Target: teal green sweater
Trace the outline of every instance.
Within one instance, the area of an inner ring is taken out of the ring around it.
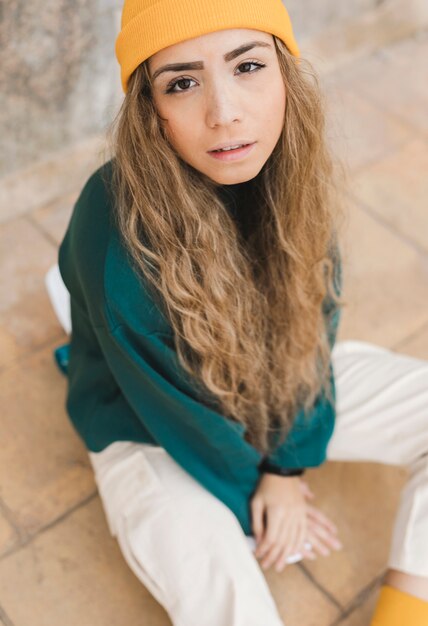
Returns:
[[[112,191],[109,185],[113,161],[109,161],[90,176],[79,196],[60,247],[58,261],[61,275],[70,295],[72,332],[70,341],[66,409],[74,427],[89,451],[98,452],[118,439],[161,445],[182,467],[233,511],[246,534],[252,534],[250,500],[257,486],[261,473],[262,454],[246,441],[244,426],[221,415],[206,397],[202,397],[179,362],[174,347],[172,328],[149,293],[148,286],[134,268],[120,238],[112,213]],[[323,397],[319,397],[313,408],[309,425],[303,425],[301,414],[297,414],[293,427],[284,443],[268,457],[267,461],[285,468],[318,467],[326,458],[326,446],[334,428],[335,408]],[[323,304],[330,344],[334,345],[340,313],[326,300]],[[337,292],[341,290],[341,263],[337,249],[336,278]],[[333,369],[330,365],[332,390],[335,398]]]

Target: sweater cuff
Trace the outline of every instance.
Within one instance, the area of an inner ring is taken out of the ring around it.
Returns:
[[[273,464],[266,459],[268,458],[264,458],[261,462],[258,467],[261,472],[267,473],[271,473],[283,476],[300,476],[305,472],[306,468],[291,468],[283,467]]]

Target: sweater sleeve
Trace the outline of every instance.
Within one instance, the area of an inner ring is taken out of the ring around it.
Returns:
[[[336,393],[333,367],[330,359],[329,369],[330,373],[330,382],[333,405],[323,393],[317,397],[312,410],[308,416],[304,416],[303,410],[298,413],[284,442],[262,459],[259,470],[284,475],[299,475],[304,473],[306,467],[320,466],[325,460],[328,442],[333,432],[336,417],[335,404]],[[328,293],[322,303],[322,308],[330,350],[335,346],[341,312],[341,307],[336,305],[332,297]],[[336,293],[340,295],[342,291],[342,265],[339,245],[336,241],[332,249],[332,257],[334,265],[333,276],[333,286]]]
[[[85,308],[72,295],[70,303],[72,331],[65,367],[67,382],[66,410],[74,427],[88,449],[94,452],[98,452],[105,448],[113,440],[132,440],[136,437],[143,441],[152,441],[149,434],[128,403],[121,390],[103,355],[94,327]]]
[[[130,326],[121,324],[112,330],[98,327],[95,331],[102,354],[126,404],[132,409],[135,417],[156,443],[161,446],[187,471],[234,512],[246,533],[250,534],[250,520],[249,499],[256,488],[260,475],[258,467],[262,455],[244,439],[244,426],[225,417],[200,401],[194,394],[191,385],[186,383],[175,351],[170,344],[170,337],[157,332],[142,335]]]

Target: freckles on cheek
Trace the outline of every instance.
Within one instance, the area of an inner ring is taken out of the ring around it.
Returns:
[[[164,126],[166,132],[168,137],[171,142],[176,140],[177,134],[174,123],[171,119],[167,119]]]
[[[178,128],[174,125],[173,120],[168,120],[164,126],[164,130],[167,140],[174,149],[180,152],[183,146],[183,132]]]

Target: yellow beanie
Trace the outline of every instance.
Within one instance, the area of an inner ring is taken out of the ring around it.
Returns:
[[[115,50],[121,69],[121,78],[123,90],[126,94],[128,80],[133,71],[145,60],[158,51],[171,45],[208,33],[224,29],[243,28],[259,30],[275,35],[281,39],[293,56],[300,57],[298,45],[295,40],[289,15],[281,0],[125,0],[122,11],[121,30],[116,40]]]

